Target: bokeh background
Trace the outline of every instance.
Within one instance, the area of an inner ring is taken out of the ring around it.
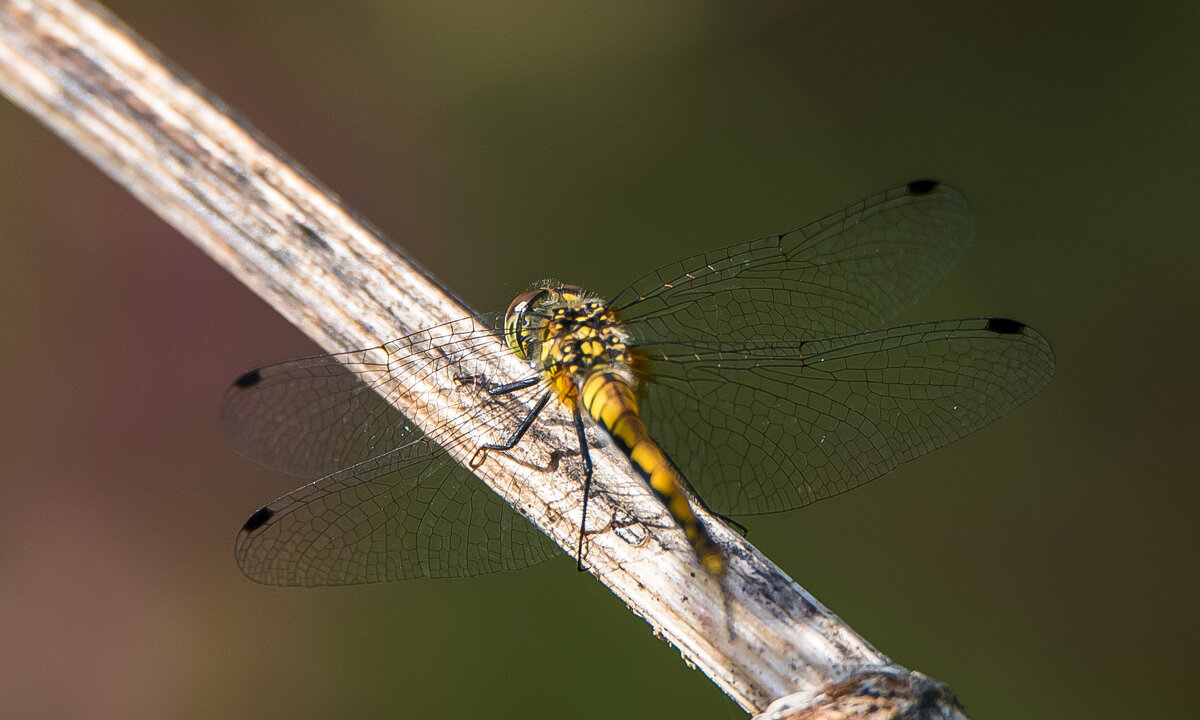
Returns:
[[[673,258],[790,228],[895,182],[932,175],[960,187],[978,212],[978,241],[959,268],[910,319],[992,314],[1021,318],[1052,339],[1058,375],[1044,395],[991,427],[855,492],[798,512],[752,519],[752,541],[886,654],[951,685],[974,717],[1176,717],[1194,707],[1197,477],[1200,178],[1200,4],[1185,2],[1086,7],[1023,2],[961,7],[962,3],[641,3],[113,0],[112,10],[232,106],[478,309],[500,309],[530,281],[551,275],[607,292]],[[263,588],[243,579],[231,558],[234,534],[249,512],[299,482],[249,464],[226,447],[216,420],[225,385],[247,366],[314,352],[311,345],[186,241],[21,111],[0,100],[0,714],[11,718],[568,716],[738,718],[741,714],[594,580],[564,559],[526,572],[469,580],[310,590]]]

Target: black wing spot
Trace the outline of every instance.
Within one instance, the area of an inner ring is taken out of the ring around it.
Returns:
[[[245,373],[239,377],[235,381],[234,385],[239,388],[248,388],[256,384],[262,380],[262,375],[260,369],[255,369]]]
[[[268,507],[263,507],[252,514],[242,527],[243,531],[248,532],[252,532],[260,528],[273,517],[276,512]]]
[[[929,179],[920,179],[908,183],[907,188],[907,195],[914,196],[925,195],[933,192],[938,188],[940,183],[938,181]]]
[[[1023,334],[1026,325],[1019,321],[1003,318],[991,318],[987,320],[986,329],[999,334]]]

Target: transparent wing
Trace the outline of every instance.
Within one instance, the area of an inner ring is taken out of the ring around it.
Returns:
[[[883,327],[905,309],[922,299],[958,262],[971,243],[975,224],[969,207],[959,192],[933,181],[917,181],[886,190],[794,231],[681,260],[640,278],[623,291],[611,302],[638,343],[652,345],[651,355],[689,355],[695,351],[782,352],[785,356],[800,342]]]
[[[478,392],[478,386],[455,378],[481,377],[489,360],[499,351],[493,333],[484,325],[464,319],[424,330],[375,348],[289,361],[248,371],[229,388],[222,401],[221,425],[234,450],[262,465],[312,478],[326,475],[406,444],[412,438],[413,426],[393,405],[391,399],[412,392],[403,377],[441,377],[450,392]],[[518,395],[508,398],[488,398],[482,393],[475,412],[477,422],[502,429],[521,413]],[[387,398],[376,389],[387,386]]]
[[[1030,399],[1049,382],[1055,365],[1051,348],[1040,334],[1019,322],[994,317],[924,323],[848,335],[815,339],[790,347],[790,357],[782,346],[737,355],[709,352],[652,364],[655,379],[642,406],[651,432],[712,509],[733,515],[774,512],[800,507],[859,486],[906,462],[973,432]]]
[[[338,585],[420,578],[462,577],[523,568],[559,555],[558,547],[465,468],[449,460],[441,449],[427,439],[418,439],[402,447],[299,488],[255,513],[237,537],[236,558],[244,573],[253,580],[272,585]]]
[[[472,393],[465,421],[488,432],[490,442],[506,438],[522,419],[535,388],[492,398],[480,387],[489,358],[500,350],[492,333],[467,319],[432,328],[373,349],[286,362],[245,373],[226,394],[222,409],[222,424],[231,443],[243,454],[266,465],[305,476],[326,476],[281,498],[255,513],[237,538],[237,559],[250,578],[270,584],[344,584],[416,577],[462,576],[520,567],[552,557],[558,548],[430,439],[375,389],[386,386],[389,396],[412,400],[417,391],[401,379],[415,376],[449,392]],[[446,445],[468,442],[462,438],[451,438]]]

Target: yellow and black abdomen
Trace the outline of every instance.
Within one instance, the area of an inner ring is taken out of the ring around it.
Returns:
[[[715,576],[723,575],[725,568],[724,558],[693,511],[684,491],[684,480],[681,473],[651,437],[639,413],[635,393],[629,382],[617,372],[599,370],[590,374],[580,389],[580,401],[591,417],[604,428],[622,450],[681,527],[705,569]]]

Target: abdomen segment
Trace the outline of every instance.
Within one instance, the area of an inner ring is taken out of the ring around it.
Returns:
[[[580,398],[584,407],[592,418],[605,429],[630,460],[632,464],[681,527],[705,569],[715,576],[721,576],[725,569],[725,559],[693,511],[684,491],[684,481],[680,472],[651,437],[639,413],[634,390],[622,376],[614,372],[596,372],[586,379],[580,391]]]

